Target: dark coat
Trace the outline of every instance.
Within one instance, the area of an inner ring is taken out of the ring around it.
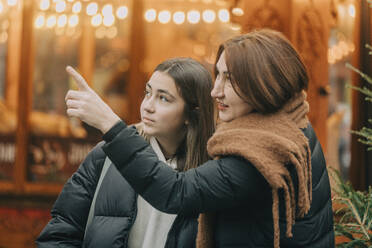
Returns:
[[[271,188],[262,176],[250,162],[240,157],[228,156],[209,161],[197,168],[182,172],[176,172],[159,160],[151,147],[137,133],[135,129],[126,127],[125,123],[119,122],[104,137],[106,143],[102,148],[124,177],[134,189],[138,193],[153,206],[163,212],[185,216],[184,221],[187,222],[187,217],[206,212],[214,212],[216,216],[216,222],[214,226],[216,247],[273,247],[273,233],[272,200]],[[280,193],[280,247],[327,248],[334,247],[333,217],[329,181],[322,149],[310,124],[303,132],[309,140],[312,157],[312,183],[313,197],[310,211],[304,218],[296,220],[293,230],[293,238],[286,238],[285,207],[282,193]],[[187,223],[183,223],[184,229],[180,229],[176,236],[187,236],[182,233],[187,229]],[[296,180],[295,171],[290,171],[297,192],[298,184]],[[185,247],[183,243],[180,241],[176,243],[176,247]],[[195,238],[190,236],[189,240]]]
[[[96,201],[94,216],[84,239],[84,233],[90,207],[106,156],[102,149],[103,143],[100,143],[90,152],[78,169],[67,182],[54,205],[51,212],[52,218],[36,240],[38,248],[56,247],[65,248],[79,247],[100,248],[124,248],[128,247],[128,242],[129,232],[136,218],[137,206],[137,194],[127,182],[119,173],[115,166],[110,166],[102,182]],[[178,216],[175,221],[169,233],[166,247],[173,247],[176,240],[175,235],[179,228],[190,231],[183,232],[184,236],[180,235],[177,239],[186,246],[180,246],[186,248],[194,246],[192,240],[195,239],[197,224],[197,216],[183,220],[182,216]],[[190,236],[194,238],[189,240]],[[182,228],[186,225],[186,229]]]

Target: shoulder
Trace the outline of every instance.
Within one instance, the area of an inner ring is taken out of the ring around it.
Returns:
[[[256,168],[252,163],[245,159],[239,156],[226,156],[220,158],[216,160],[212,160],[206,163],[207,169],[213,170],[213,167],[217,167],[221,176],[227,179],[234,184],[242,187],[246,187],[252,189],[259,187],[268,187],[268,184],[263,176]]]

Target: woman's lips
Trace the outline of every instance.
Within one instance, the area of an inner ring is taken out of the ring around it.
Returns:
[[[154,122],[155,121],[151,119],[146,117],[143,117],[142,120],[145,124],[153,124]]]
[[[222,111],[227,109],[228,107],[228,105],[226,105],[220,102],[218,102],[217,106],[219,110],[221,110]]]

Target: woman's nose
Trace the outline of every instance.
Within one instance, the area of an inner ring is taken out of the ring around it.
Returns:
[[[213,90],[212,88],[211,94],[212,98],[222,98],[224,95],[223,87],[223,83],[220,81],[222,80],[216,79],[214,85]]]
[[[154,103],[152,96],[151,98],[147,99],[145,99],[144,108],[145,111],[151,113],[155,112]]]

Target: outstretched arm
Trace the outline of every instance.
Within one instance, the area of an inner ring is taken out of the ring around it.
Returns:
[[[106,142],[103,149],[107,155],[115,165],[123,176],[130,184],[134,189],[138,193],[153,206],[161,211],[174,214],[195,214],[203,212],[216,211],[243,205],[259,204],[262,199],[271,199],[271,192],[269,187],[263,177],[252,164],[242,158],[230,156],[216,160],[211,160],[195,169],[191,169],[185,172],[179,172],[175,171],[159,160],[149,144],[137,133],[135,128],[126,127],[123,122],[119,122],[109,131],[103,136]]]

